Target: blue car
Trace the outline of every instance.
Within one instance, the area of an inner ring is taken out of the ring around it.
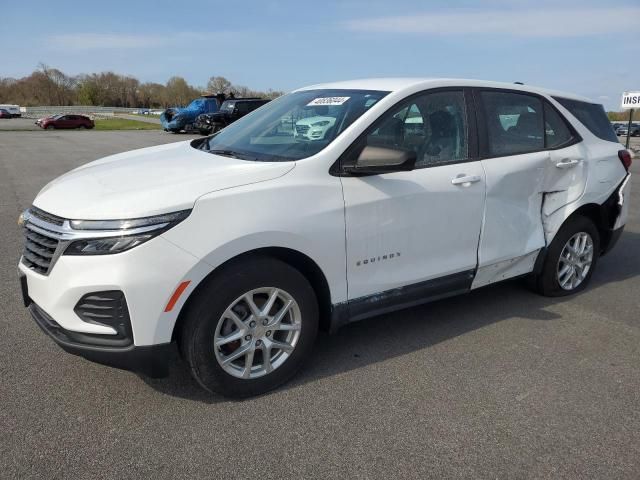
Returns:
[[[160,117],[161,123],[164,130],[176,133],[184,130],[187,131],[193,130],[193,125],[197,116],[204,113],[213,113],[218,111],[221,103],[225,100],[223,95],[206,96],[193,100],[187,107],[183,108],[176,107],[165,110]]]

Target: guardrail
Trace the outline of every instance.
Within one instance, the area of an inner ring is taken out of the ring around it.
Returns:
[[[130,107],[127,108],[123,107],[86,106],[38,106],[36,107],[22,107],[22,116],[28,118],[38,118],[49,115],[56,114],[81,114],[95,116],[112,116],[117,113],[126,114],[130,114],[133,112],[142,108]]]

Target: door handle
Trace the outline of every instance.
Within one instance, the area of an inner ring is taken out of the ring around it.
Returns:
[[[556,167],[560,169],[567,169],[572,168],[579,164],[581,160],[575,159],[564,158],[560,162],[556,164]]]
[[[481,177],[477,175],[473,175],[469,176],[462,175],[456,177],[451,180],[452,185],[457,185],[468,186],[473,183],[479,182],[481,179]]]

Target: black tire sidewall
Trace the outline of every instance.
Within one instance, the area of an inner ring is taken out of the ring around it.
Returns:
[[[266,258],[256,258],[229,266],[209,280],[190,306],[187,320],[181,341],[183,354],[190,366],[194,377],[205,389],[231,397],[242,397],[261,394],[273,389],[290,379],[299,369],[312,352],[318,328],[318,307],[315,293],[306,278],[296,269],[276,259]],[[302,325],[298,342],[294,350],[286,361],[271,373],[255,379],[239,379],[225,372],[216,359],[213,342],[218,320],[226,308],[241,295],[249,291],[261,287],[278,287],[289,293],[298,304],[302,317]]]
[[[597,228],[591,220],[582,216],[576,215],[575,217],[571,217],[561,228],[553,240],[548,250],[545,260],[542,272],[538,278],[538,289],[543,295],[550,296],[564,296],[573,294],[584,290],[588,285],[597,265],[600,251],[600,236]],[[578,232],[586,232],[592,237],[594,253],[591,266],[584,280],[575,288],[571,290],[566,290],[561,287],[557,278],[557,264],[563,249],[569,239]]]

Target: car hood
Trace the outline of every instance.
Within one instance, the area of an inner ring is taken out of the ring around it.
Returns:
[[[295,162],[263,162],[239,160],[207,153],[191,147],[190,142],[181,142],[141,149],[114,155],[81,166],[52,181],[41,190],[34,201],[34,206],[52,214],[68,219],[117,219],[141,217],[192,208],[197,198],[207,193],[230,188],[274,179],[286,174],[295,167]]]

